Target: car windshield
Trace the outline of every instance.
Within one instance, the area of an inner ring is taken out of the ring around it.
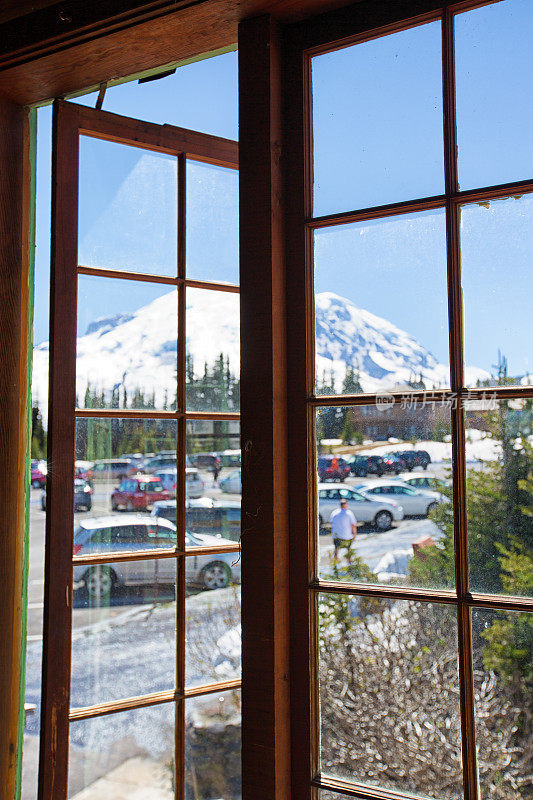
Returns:
[[[159,492],[163,491],[163,487],[161,482],[152,481],[148,482],[144,482],[139,484],[140,491]]]

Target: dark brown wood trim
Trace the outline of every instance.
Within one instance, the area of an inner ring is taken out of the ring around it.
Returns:
[[[73,566],[115,563],[134,561],[156,560],[181,557],[190,557],[224,553],[238,553],[240,549],[239,543],[229,542],[225,544],[222,543],[215,546],[203,546],[191,547],[184,550],[178,547],[170,549],[155,549],[139,551],[122,551],[115,553],[110,552],[103,554],[97,554],[85,556],[74,556],[72,560]]]
[[[265,800],[290,797],[289,618],[288,493],[286,394],[285,273],[283,247],[281,99],[281,48],[279,28],[268,16],[245,20],[239,27],[240,243],[241,327],[246,333],[241,342],[242,478],[242,569],[243,685],[242,798]]]
[[[237,679],[187,688],[182,691],[177,690],[165,691],[103,703],[85,707],[71,708],[69,715],[69,721],[75,721],[98,717],[130,710],[158,705],[204,695],[240,689],[241,685],[241,679]]]
[[[80,265],[77,268],[78,274],[91,276],[152,283],[175,286],[179,286],[184,284],[192,288],[195,288],[235,293],[239,294],[240,290],[238,285],[206,281],[187,279],[183,277],[173,277],[154,274],[133,272],[102,267],[91,267]]]
[[[29,222],[31,203],[30,129],[28,111],[0,97],[0,161],[2,165],[0,181],[0,347],[2,370],[0,385],[0,445],[2,469],[0,484],[0,658],[0,784],[6,797],[15,797],[18,770],[22,756],[19,733],[23,720],[23,677],[25,579],[26,495],[29,490],[27,463],[28,455],[28,359],[31,330],[29,318],[30,256]]]
[[[335,792],[350,797],[355,797],[361,800],[413,800],[413,795],[393,791],[381,788],[376,788],[355,782],[353,783],[326,775],[319,774],[312,780],[312,785],[319,788]]]
[[[309,228],[317,229],[383,218],[405,214],[416,213],[445,207],[446,195],[439,195],[431,197],[423,198],[344,212],[340,212],[319,217],[312,217],[305,221]]]
[[[72,117],[60,113],[59,105],[55,103],[53,113],[52,225],[51,252],[50,349],[48,427],[48,457],[43,638],[43,664],[39,782],[39,800],[64,800],[67,795],[68,745],[68,723],[70,684],[72,589],[72,527],[74,516],[74,490],[76,331],[77,284],[76,277],[78,226],[78,133]]]
[[[240,421],[240,412],[203,412],[163,411],[140,409],[90,409],[76,408],[75,413],[76,417],[83,418],[94,418],[161,419],[178,420],[184,417],[187,419],[222,421]]]
[[[73,117],[72,124],[76,126],[80,135],[84,135],[178,156],[182,153],[193,159],[231,168],[238,169],[238,144],[234,141],[169,125],[162,125],[133,119],[97,109],[61,100],[57,102],[64,114]]]

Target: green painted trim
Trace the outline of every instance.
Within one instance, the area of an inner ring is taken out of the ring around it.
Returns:
[[[30,509],[30,459],[31,437],[31,388],[33,357],[33,322],[34,300],[35,242],[36,174],[37,109],[30,109],[29,114],[29,140],[30,180],[29,240],[28,301],[27,317],[28,323],[27,404],[26,474],[24,490],[25,496],[25,520],[23,562],[22,605],[21,636],[22,642],[20,657],[19,720],[15,800],[19,800],[21,793],[23,749],[23,738],[25,726],[25,711],[26,653],[28,587],[29,563]]]
[[[107,87],[108,89],[146,77],[151,77],[171,69],[177,69],[184,66],[231,52],[236,52],[238,48],[237,43],[225,47],[194,56],[183,60],[172,62],[128,76],[108,81]],[[100,88],[100,83],[66,95],[62,99],[72,100],[85,95],[98,92]],[[53,102],[54,98],[39,102],[33,107],[40,107],[49,105]]]

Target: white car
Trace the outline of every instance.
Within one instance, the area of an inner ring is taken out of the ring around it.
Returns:
[[[451,481],[446,479],[441,478],[431,473],[427,473],[422,474],[415,472],[404,472],[397,478],[402,482],[416,489],[420,489],[424,491],[434,491],[439,492],[444,488],[451,486]]]
[[[205,487],[204,481],[202,479],[199,472],[196,468],[186,468],[186,494],[187,498],[192,498],[196,499],[202,497]],[[171,497],[176,497],[177,469],[161,469],[156,471],[152,474],[160,479],[164,489],[168,491]]]
[[[374,482],[358,484],[355,488],[370,499],[399,503],[402,507],[405,515],[427,516],[430,511],[436,507],[438,503],[445,499],[443,495],[438,492],[427,490],[420,490],[398,480],[389,480],[381,479]]]
[[[117,555],[126,552],[174,548],[177,540],[176,527],[170,521],[160,518],[150,518],[135,514],[85,519],[74,529],[73,556],[87,556],[96,554]],[[90,599],[102,601],[110,595],[117,586],[136,585],[176,584],[176,561],[173,557],[155,560],[141,559],[137,561],[118,561],[103,565],[78,565],[74,562],[73,575],[74,582],[82,586]],[[236,553],[202,553],[185,558],[185,580],[188,585],[200,586],[205,589],[221,589],[232,583],[240,583],[240,562]],[[203,534],[194,534],[185,531],[186,548],[199,547],[220,547],[220,538]]]
[[[404,511],[399,503],[389,500],[367,497],[361,493],[343,484],[318,483],[318,505],[320,530],[327,523],[329,523],[332,512],[340,507],[340,500],[348,500],[348,507],[353,513],[357,521],[374,525],[380,531],[388,530],[394,522],[402,521],[404,515]]]
[[[219,486],[222,491],[226,493],[231,493],[240,494],[242,490],[241,479],[241,470],[240,469],[232,471],[227,477],[219,480]]]

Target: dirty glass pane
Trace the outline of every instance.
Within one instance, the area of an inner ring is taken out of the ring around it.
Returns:
[[[78,279],[78,334],[76,350],[76,382],[78,407],[153,408],[160,410],[171,410],[176,408],[177,376],[177,345],[178,307],[176,290],[168,286],[116,279],[80,275]]]
[[[533,399],[498,400],[490,399],[482,401],[471,400],[466,403],[465,414],[467,456],[467,480],[466,491],[468,544],[470,575],[470,587],[471,591],[523,596],[533,596],[533,453],[531,436],[533,429]]]
[[[186,270],[187,277],[192,279],[235,284],[239,284],[239,235],[238,216],[239,212],[238,189],[238,171],[233,169],[196,161],[187,159]]]
[[[174,156],[80,135],[78,261],[80,265],[170,276],[177,276],[177,160]]]
[[[530,0],[503,0],[455,16],[456,103],[459,183],[461,190],[527,179],[533,177],[533,158],[530,133],[533,120],[533,63],[531,57],[531,30],[533,23],[533,7]]]
[[[316,416],[316,441],[318,536],[318,576],[322,579],[354,583],[377,583],[433,589],[452,588],[455,584],[451,425],[450,406],[416,400],[407,395],[405,404],[318,408]]]
[[[460,244],[464,311],[465,375],[467,386],[482,385],[533,384],[533,355],[531,345],[533,338],[533,317],[530,306],[530,300],[533,290],[533,273],[531,267],[531,253],[533,249],[533,194],[462,206],[461,211]]]
[[[315,216],[439,194],[444,190],[441,60],[441,30],[440,21],[424,25],[317,56],[312,59],[313,146],[314,170],[314,212]]]
[[[175,708],[173,702],[163,705],[127,711],[86,720],[75,721],[70,724],[69,775],[68,800],[106,800],[137,797],[174,800],[174,730]]]
[[[328,227],[315,231],[314,251],[316,394],[351,394],[432,388],[446,388],[450,386],[449,361],[445,214],[442,210],[389,217],[385,219]]]
[[[238,293],[192,288],[186,289],[186,369],[187,411],[238,411],[240,407],[240,324],[239,313],[240,301]]]
[[[185,800],[211,800],[220,798],[224,800],[238,800],[242,797],[241,778],[241,695],[240,691],[217,693],[185,701]]]
[[[531,796],[531,766],[530,755],[533,744],[533,729],[529,712],[532,702],[531,666],[533,662],[533,613],[476,609],[472,613],[472,625],[474,668],[474,702],[478,772],[482,800],[508,797],[517,800],[528,800]]]
[[[457,800],[462,797],[461,743],[460,713],[458,691],[456,610],[447,606],[322,593],[318,596],[321,772],[346,780],[441,800]]]
[[[195,686],[237,679],[241,677],[241,606],[240,583],[240,553],[203,555],[201,556],[187,556],[186,561],[186,573],[187,593],[185,609],[186,627],[186,686]]]

